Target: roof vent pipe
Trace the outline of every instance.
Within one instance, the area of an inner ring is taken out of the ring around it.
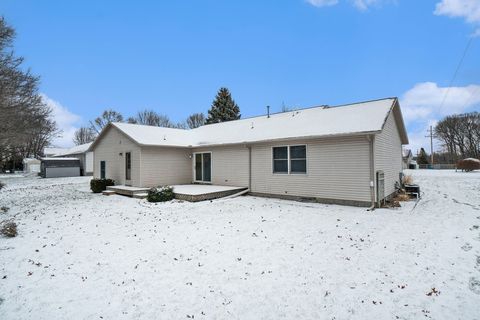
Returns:
[[[270,106],[267,106],[267,118],[270,118]]]

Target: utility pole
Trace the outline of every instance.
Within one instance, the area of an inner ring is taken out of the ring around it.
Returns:
[[[426,131],[430,134],[429,135],[424,137],[430,138],[431,150],[431,165],[435,164],[434,163],[433,148],[433,129],[431,125],[429,130]]]

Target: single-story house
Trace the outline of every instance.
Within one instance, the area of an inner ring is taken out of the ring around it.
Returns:
[[[402,169],[402,146],[409,143],[399,103],[397,97],[332,107],[322,106],[202,126],[191,130],[158,127],[121,123],[111,123],[104,128],[89,150],[94,152],[94,178],[113,178],[117,184],[140,187],[197,183],[245,187],[254,195],[300,199],[307,198],[321,202],[369,206],[394,194],[399,183]]]
[[[28,174],[33,173],[39,173],[40,171],[40,166],[41,162],[39,159],[33,158],[24,158],[23,161],[23,172]]]
[[[92,142],[84,144],[75,146],[71,148],[65,150],[54,155],[54,157],[63,157],[76,158],[80,160],[80,174],[83,176],[93,175],[93,152],[87,150],[91,147]]]

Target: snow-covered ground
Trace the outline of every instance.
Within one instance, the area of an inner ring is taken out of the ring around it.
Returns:
[[[11,208],[7,213],[0,213],[0,220],[14,217],[20,233],[16,238],[0,238],[0,319],[241,319],[370,319],[374,317],[378,319],[480,319],[480,174],[448,171],[412,171],[415,181],[421,185],[424,197],[414,209],[414,202],[404,203],[402,208],[377,210],[372,213],[360,208],[247,197],[196,203],[176,202],[156,204],[121,196],[104,196],[90,193],[86,177],[53,179],[19,178],[0,179],[8,185],[0,193],[0,205]]]

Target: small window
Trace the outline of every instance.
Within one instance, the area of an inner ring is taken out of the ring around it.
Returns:
[[[105,179],[106,177],[106,165],[105,161],[100,161],[100,177],[101,179]]]
[[[293,173],[306,173],[306,148],[305,144],[300,146],[290,146],[290,172]]]
[[[288,147],[286,146],[284,147],[274,147],[273,150],[273,172],[276,173],[288,173]]]

